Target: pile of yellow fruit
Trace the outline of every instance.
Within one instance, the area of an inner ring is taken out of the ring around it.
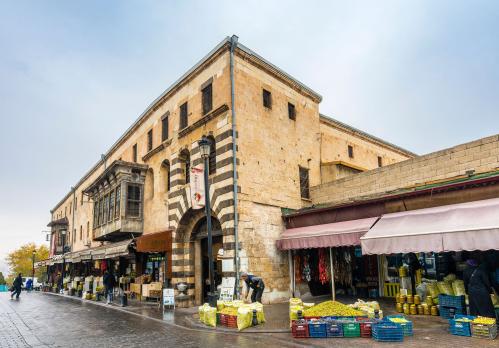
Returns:
[[[496,323],[496,321],[494,318],[482,317],[480,316],[476,318],[473,321],[474,324],[493,325],[497,324]]]
[[[389,318],[389,319],[391,322],[403,324],[404,323],[408,323],[409,321],[404,318],[392,317],[394,318]]]
[[[467,318],[459,318],[454,320],[457,322],[471,322],[474,320]]]
[[[348,306],[336,301],[326,301],[307,309],[304,310],[303,315],[309,317],[337,316],[362,316],[365,314],[362,312],[354,309]]]
[[[219,312],[222,314],[226,315],[237,316],[238,310],[238,308],[234,307],[225,307]]]

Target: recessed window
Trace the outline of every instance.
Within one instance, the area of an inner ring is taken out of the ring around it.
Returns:
[[[152,150],[153,146],[153,131],[154,130],[150,129],[147,134],[147,150],[148,152]]]
[[[90,241],[89,240],[90,228],[89,221],[87,221],[87,225],[86,236],[86,242]]]
[[[301,198],[308,199],[310,198],[309,181],[309,168],[299,167],[299,171],[300,187]]]
[[[113,189],[110,194],[109,203],[108,220],[108,221],[112,221],[114,218],[114,214],[115,196],[115,192]]]
[[[137,185],[128,185],[127,190],[127,204],[126,209],[127,207],[126,213],[127,217],[137,218],[140,217],[141,201],[141,187]]]
[[[132,153],[132,158],[133,162],[137,162],[137,144],[135,144],[134,146],[133,144]]]
[[[288,115],[289,119],[294,120],[296,120],[296,112],[295,105],[291,104],[293,103],[288,103]]]
[[[168,113],[162,118],[161,123],[162,121],[162,141],[164,141],[168,139],[169,135],[168,121],[169,119],[169,113]]]
[[[190,155],[188,150],[186,149],[185,148],[182,152],[181,151],[180,158],[183,163],[185,179],[185,184],[188,184],[190,181],[190,164],[191,166],[190,159]]]
[[[210,142],[210,146],[209,163],[209,173],[210,175],[216,173],[216,144],[215,140],[213,136],[209,136],[207,137]]]
[[[77,208],[78,197],[75,197],[75,202],[74,209],[76,212]]]
[[[186,101],[185,103],[180,106],[180,126],[179,124],[180,129],[183,129],[187,127],[188,125],[188,105]]]
[[[380,156],[377,157],[378,163],[378,167],[382,167],[383,163],[382,162],[382,157]]]
[[[213,99],[212,96],[212,85],[210,82],[210,84],[203,88],[202,91],[202,104],[203,116],[212,110]]]
[[[263,90],[262,94],[263,98],[263,106],[270,109],[272,108],[272,101],[271,92],[268,91],[264,89]]]
[[[80,205],[83,205],[84,195],[83,190],[81,193]]]
[[[351,158],[355,157],[354,156],[353,147],[350,145],[348,145],[348,156]]]
[[[80,234],[79,236],[80,242],[83,238],[83,228],[81,224],[80,227]]]
[[[121,193],[121,188],[119,185],[116,189],[115,200],[115,218],[119,218],[120,214]]]

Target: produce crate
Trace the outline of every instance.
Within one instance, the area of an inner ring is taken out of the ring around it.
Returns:
[[[356,337],[360,337],[360,326],[358,322],[344,322],[342,323],[343,331],[343,337],[352,338]]]
[[[227,326],[227,316],[226,314],[222,314],[221,312],[220,317],[220,324],[223,326]]]
[[[451,313],[451,309],[454,309],[455,315],[461,315],[465,314],[465,310],[464,308],[460,308],[444,306],[440,305],[439,308],[440,316],[446,319],[452,319],[451,316],[450,311]]]
[[[325,321],[319,320],[311,320],[313,321],[308,321],[309,337],[314,338],[326,338],[327,336],[327,332],[326,327],[327,325]]]
[[[226,315],[226,320],[227,324],[226,326],[230,328],[237,328],[237,316],[230,315]]]
[[[497,324],[488,325],[484,324],[479,324],[471,323],[471,332],[473,337],[484,338],[494,340],[497,336]]]
[[[327,337],[343,337],[343,327],[341,322],[331,320],[327,320],[329,321],[326,321],[326,331]]]
[[[375,341],[384,342],[400,342],[404,340],[404,333],[402,327],[400,325],[386,321],[382,321],[373,325],[372,326],[372,336]]]
[[[372,319],[365,319],[363,320],[358,320],[360,328],[360,336],[364,338],[370,338],[372,335],[372,325],[379,321]]]
[[[461,315],[457,314],[454,319],[449,319],[449,330],[452,335],[465,336],[470,337],[471,335],[471,322],[463,322],[457,321],[457,319],[464,318],[466,318],[472,320],[476,317],[473,316]]]
[[[295,338],[308,338],[309,336],[309,328],[308,324],[306,320],[296,320],[292,322],[292,336]]]
[[[401,326],[402,327],[404,336],[412,336],[413,334],[413,323],[402,315],[398,314],[396,315],[391,315],[386,317],[386,320],[390,321],[390,322]],[[408,321],[404,323],[399,323],[391,322],[390,319],[393,318],[402,318],[406,320]]]
[[[439,297],[439,305],[445,307],[452,307],[457,309],[461,309],[461,311],[466,308],[465,300],[465,296],[454,296],[442,294],[439,294],[438,299]]]
[[[216,313],[216,325],[219,326],[221,325],[221,313]]]
[[[304,316],[303,318],[308,321],[309,320],[317,320],[326,318],[327,317],[311,316]]]

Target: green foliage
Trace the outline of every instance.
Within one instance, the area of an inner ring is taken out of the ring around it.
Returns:
[[[6,281],[2,272],[0,272],[0,285],[5,285],[6,283]]]
[[[7,280],[7,283],[10,284],[15,276],[20,273],[24,276],[28,276],[28,277],[32,275],[33,259],[33,250],[35,250],[35,262],[47,259],[49,255],[49,249],[44,245],[40,245],[38,248],[35,243],[28,243],[9,253],[6,259],[10,269],[10,273]],[[41,278],[43,273],[47,270],[41,268],[35,270],[35,277]]]

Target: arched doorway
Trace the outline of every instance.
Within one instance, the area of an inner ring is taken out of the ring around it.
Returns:
[[[195,300],[197,304],[199,304],[207,302],[208,293],[210,289],[209,282],[209,254],[208,245],[207,220],[205,216],[197,222],[192,231],[190,240],[194,248],[195,276]],[[223,237],[221,225],[217,218],[212,217],[212,248],[214,267],[214,275],[215,287],[221,284],[222,278],[222,267],[221,256],[223,256]]]

